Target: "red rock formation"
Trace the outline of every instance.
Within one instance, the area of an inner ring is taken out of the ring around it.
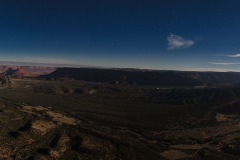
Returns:
[[[7,71],[3,72],[3,75],[14,77],[20,78],[21,77],[27,77],[31,75],[26,71],[22,68],[24,67],[20,67],[16,69],[9,68]]]

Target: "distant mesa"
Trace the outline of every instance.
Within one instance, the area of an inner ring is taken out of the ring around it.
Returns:
[[[21,78],[30,76],[31,75],[22,68],[24,67],[20,67],[16,69],[12,69],[10,66],[10,68],[0,74],[0,83],[1,87],[5,87],[10,88],[14,87],[15,85],[12,79],[12,77],[15,78]]]
[[[47,74],[52,72],[57,68],[53,67],[39,66],[24,66],[20,67],[15,65],[0,65],[0,71],[1,75],[4,74],[6,74],[12,76],[12,75],[16,77],[16,78],[27,77],[38,77],[36,76]]]
[[[20,68],[14,69],[10,68],[1,74],[5,76],[10,76],[14,78],[16,78],[29,77],[30,75],[28,72],[23,69],[23,67],[18,67]]]

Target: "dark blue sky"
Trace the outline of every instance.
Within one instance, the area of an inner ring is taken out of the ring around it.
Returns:
[[[194,70],[238,70],[240,66],[240,2],[236,0],[129,0],[88,0],[86,1],[74,0],[3,0],[0,3],[0,60],[19,61],[47,63],[77,64],[112,67],[129,67],[163,69]]]

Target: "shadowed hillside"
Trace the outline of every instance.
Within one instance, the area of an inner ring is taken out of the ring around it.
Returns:
[[[62,79],[71,79],[88,81],[99,82],[104,82],[120,84],[125,84],[123,83],[131,84],[152,85],[162,85],[183,86],[189,86],[202,85],[204,84],[200,81],[191,77],[183,76],[181,74],[170,71],[165,72],[149,71],[125,71],[121,70],[105,69],[101,69],[79,68],[58,68],[58,69],[51,73],[47,75],[40,76],[40,78],[49,79],[53,79],[57,80]]]
[[[203,82],[215,84],[233,84],[240,81],[240,73],[236,72],[184,72],[183,75],[184,76],[191,78],[193,78],[199,80]]]
[[[60,68],[47,75],[43,75],[39,77],[44,79],[61,80],[67,80],[71,79],[88,81],[99,82],[105,82],[117,84],[132,84],[149,85],[182,86],[188,86],[211,85],[231,85],[236,83],[240,81],[240,73],[234,72],[195,72],[173,71],[157,71],[129,69],[110,69],[76,68]]]

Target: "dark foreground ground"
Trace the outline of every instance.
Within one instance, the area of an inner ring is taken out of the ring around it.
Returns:
[[[10,89],[8,88],[0,88],[0,159],[38,160],[39,159],[51,160],[57,159],[72,160],[77,159],[125,160],[129,159],[133,160],[178,159],[240,159],[240,88],[223,87],[215,88],[161,88],[157,86],[113,85],[79,82],[80,81],[64,82],[41,81],[35,80],[14,80],[14,87]]]

